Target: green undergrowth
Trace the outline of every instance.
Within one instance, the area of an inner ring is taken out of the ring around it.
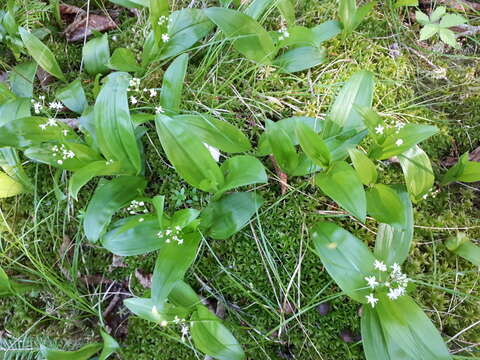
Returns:
[[[296,115],[324,116],[337,90],[350,75],[363,68],[372,71],[377,77],[374,105],[381,114],[406,121],[435,124],[441,132],[421,145],[430,157],[437,175],[445,171],[442,160],[475,149],[480,143],[480,103],[478,74],[480,66],[473,58],[475,49],[467,48],[470,54],[431,54],[429,49],[419,49],[412,31],[400,23],[393,23],[378,9],[346,42],[336,39],[326,42],[330,61],[309,71],[282,77],[267,67],[257,67],[224,45],[194,50],[186,81],[183,109],[192,112],[210,112],[237,124],[255,144],[266,119],[277,120]],[[228,240],[203,242],[198,259],[185,279],[210,303],[222,302],[226,307],[226,324],[244,346],[249,359],[364,359],[361,343],[343,341],[340,334],[345,328],[359,335],[359,305],[339,294],[340,290],[331,280],[309,244],[308,228],[338,210],[320,191],[301,178],[289,179],[287,192],[282,195],[277,175],[269,159],[264,158],[270,169],[269,184],[258,189],[267,201],[248,227]],[[113,258],[106,250],[86,242],[80,227],[82,214],[95,186],[95,181],[85,187],[76,203],[71,197],[58,202],[58,194],[51,190],[56,175],[49,167],[27,164],[27,171],[36,181],[36,194],[0,201],[0,264],[11,274],[39,282],[38,289],[26,295],[24,300],[2,298],[0,303],[1,327],[14,337],[45,335],[68,347],[76,347],[93,339],[99,326],[96,316],[107,305],[101,302],[104,288],[83,286],[80,276],[100,274],[112,280],[128,281],[130,290],[139,297],[147,292],[134,277],[135,269],[151,274],[155,257],[148,255],[124,259],[125,267],[109,269]],[[454,184],[415,206],[415,232],[413,246],[404,270],[417,283],[413,294],[448,341],[480,317],[480,274],[477,268],[447,251],[443,243],[460,228],[474,240],[480,237],[480,214],[477,187]],[[128,324],[128,336],[122,342],[122,359],[201,359],[188,344],[181,342],[179,329],[158,327],[132,316]],[[153,125],[149,123],[145,146],[147,163],[148,195],[165,194],[171,210],[187,201],[191,207],[204,203],[206,195],[189,187],[167,166]],[[46,41],[71,79],[78,75],[81,44],[71,45],[54,35]],[[112,47],[131,45],[138,48],[142,41],[142,20],[123,15],[120,29],[110,32],[117,40],[109,42]],[[300,23],[310,26],[335,17],[335,4],[329,1],[309,2],[301,10]],[[450,341],[450,349],[467,349],[462,354],[478,354],[479,349],[468,345],[480,343],[480,329],[478,325]],[[368,221],[365,228],[347,218],[335,217],[336,221],[370,244],[374,242],[375,222]],[[380,166],[382,182],[399,183],[402,175],[398,164],[385,160]],[[145,87],[160,87],[163,69],[153,67],[145,80]],[[331,302],[331,313],[321,316],[315,307],[326,301]],[[416,48],[442,71],[433,68],[407,48]],[[90,103],[94,97],[92,79],[85,77],[84,82]],[[62,174],[58,181],[58,192],[66,193],[67,174]],[[273,30],[280,27],[280,17],[271,16],[268,24]],[[393,44],[399,45],[399,54],[392,56]],[[131,40],[131,28],[139,32]],[[52,97],[53,86],[48,91]]]

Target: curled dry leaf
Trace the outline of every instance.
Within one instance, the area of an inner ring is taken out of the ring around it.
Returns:
[[[54,77],[44,70],[44,69],[39,66],[38,65],[36,76],[39,81],[40,85],[43,90],[46,90],[48,85],[54,80]]]
[[[63,20],[69,25],[65,28],[64,33],[68,42],[73,42],[80,41],[91,35],[93,30],[103,32],[114,28],[118,25],[109,17],[95,14],[87,14],[87,12],[80,8],[75,6],[64,4],[60,4],[60,13]]]
[[[274,166],[275,170],[276,173],[279,179],[281,189],[281,193],[282,195],[286,194],[286,193],[288,189],[288,175],[281,171],[280,167],[279,167],[275,158],[273,155],[270,155],[270,158]]]

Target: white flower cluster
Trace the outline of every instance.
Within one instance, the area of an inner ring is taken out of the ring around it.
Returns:
[[[386,277],[382,274],[377,278],[376,276],[364,277],[368,285],[371,289],[386,289],[388,298],[392,300],[395,300],[406,293],[406,289],[409,280],[406,275],[407,274],[402,273],[400,265],[395,263],[390,267],[391,271]],[[374,268],[380,272],[380,273],[387,273],[388,267],[381,261],[375,259]],[[366,296],[367,303],[374,307],[379,300],[373,292]],[[385,280],[382,281],[382,276]]]
[[[46,123],[42,124],[39,125],[42,131],[46,130],[46,128],[50,126],[54,127],[59,126],[54,118],[49,118]],[[66,135],[65,132],[64,134]]]
[[[385,130],[390,128],[394,128],[397,135],[400,131],[405,125],[406,124],[400,121],[396,121],[393,125],[387,124],[389,123],[384,124],[380,124],[376,126],[374,130],[377,135],[384,135]],[[395,145],[399,146],[403,145],[404,141],[404,140],[400,138],[396,140]]]
[[[149,212],[149,211],[144,202],[142,201],[133,200],[130,204],[128,208],[127,207],[127,212],[132,215],[145,214]]]
[[[163,230],[158,232],[157,235],[160,238],[165,238],[165,242],[167,243],[171,243],[172,241],[176,241],[179,245],[183,244],[184,240],[181,237],[181,228],[180,226],[176,226],[174,227],[176,228]]]
[[[35,114],[39,114],[43,109],[44,105],[45,97],[44,95],[38,97],[42,101],[35,101],[33,98],[31,101],[33,105],[34,111]]]
[[[175,316],[174,320],[171,321],[173,324],[182,326],[181,327],[181,338],[182,342],[185,342],[185,338],[188,337],[189,330],[189,326],[188,326],[186,321],[183,317],[182,319],[177,316]],[[157,317],[158,316],[159,317],[160,316],[158,312],[157,306],[153,306],[152,310],[152,314]],[[164,320],[160,321],[160,326],[164,327],[168,326],[169,322],[170,321]]]
[[[280,30],[277,31],[282,35],[280,35],[279,40],[282,41],[290,36],[290,35],[287,28],[284,26],[282,26]]]
[[[64,161],[64,160],[71,159],[75,157],[75,153],[73,151],[69,150],[63,144],[59,146],[55,145],[51,148],[53,156],[55,157],[59,157],[61,158],[57,160],[57,164],[62,165]]]
[[[126,90],[131,91],[139,91],[140,85],[140,81],[142,81],[138,78],[132,78],[129,82],[129,88]],[[133,90],[131,89],[134,88]]]
[[[134,95],[132,93],[129,97],[129,101],[131,105],[135,105],[139,103],[139,99],[143,96],[141,95],[142,91],[146,94],[148,91],[150,99],[151,98],[156,98],[158,94],[158,93],[157,89],[153,88],[146,88],[140,89],[140,84],[141,80],[138,78],[132,78],[129,82],[129,86],[127,90],[127,91],[131,92],[135,92],[138,94]],[[159,112],[163,112],[163,110],[161,106],[157,107],[156,108],[156,112],[159,113]]]
[[[441,190],[437,189],[431,188],[427,193],[422,196],[423,199],[427,199],[429,196],[433,198],[435,198],[440,191]]]
[[[49,108],[53,110],[59,111],[63,109],[63,107],[64,107],[62,103],[58,101],[53,101],[55,102],[50,102],[49,104]]]

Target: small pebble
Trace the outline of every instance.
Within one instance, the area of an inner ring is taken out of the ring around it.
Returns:
[[[316,308],[319,314],[323,316],[327,315],[331,310],[331,304],[328,302],[324,302],[326,303],[321,303],[321,304],[316,307],[318,308]]]

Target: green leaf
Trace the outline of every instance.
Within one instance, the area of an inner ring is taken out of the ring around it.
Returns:
[[[157,114],[156,121],[157,131],[163,148],[168,158],[180,176],[191,185],[207,192],[215,192],[222,187],[224,180],[223,176],[218,166],[207,149],[193,133],[187,130],[175,120],[167,116],[161,114]]]
[[[159,44],[162,40],[162,34],[167,33],[168,27],[168,21],[158,22],[163,17],[168,18],[170,13],[169,2],[166,0],[149,0],[150,19],[150,23],[153,30],[156,43]]]
[[[467,236],[465,233],[459,232],[456,236],[450,239],[446,242],[446,246],[448,250],[449,250],[457,255],[462,257],[469,261],[476,266],[480,266],[480,247],[473,244],[471,240]]]
[[[107,72],[109,70],[107,66],[109,62],[110,56],[110,52],[108,40],[108,34],[103,35],[92,39],[87,42],[84,46],[82,52],[85,69],[89,74],[94,75]]]
[[[85,95],[80,79],[77,79],[72,82],[66,86],[56,91],[56,98],[60,100],[66,107],[75,112],[79,114],[82,114],[88,104]]]
[[[121,256],[129,256],[145,254],[159,249],[164,246],[164,239],[159,237],[158,233],[161,229],[156,218],[145,216],[143,222],[139,222],[139,216],[135,217],[124,219],[115,223],[112,229],[103,236],[102,241],[103,247],[115,254]]]
[[[386,342],[377,312],[369,306],[364,306],[361,318],[361,330],[363,349],[367,360],[375,360],[379,359],[386,360],[394,360],[389,354],[388,346]]]
[[[221,190],[216,194],[217,198],[226,191],[239,187],[259,183],[267,183],[268,181],[264,166],[257,158],[247,155],[238,155],[227,160],[221,165],[221,169],[224,175],[225,182]]]
[[[394,5],[394,8],[398,8],[404,6],[418,6],[419,4],[418,0],[397,0]],[[427,20],[428,22],[428,18],[427,16]],[[418,22],[418,17],[417,20]]]
[[[252,192],[238,192],[226,195],[219,200],[210,202],[206,208],[201,212],[201,227],[205,230],[204,233],[214,239],[226,239],[241,230],[250,220],[252,216],[256,213],[263,203],[263,198],[259,195]]]
[[[218,318],[209,311],[206,307],[199,305],[196,312],[192,316],[190,332],[195,345],[199,350],[212,357],[219,360],[241,360],[245,358],[245,355],[239,343],[226,327],[221,322]]]
[[[205,14],[213,21],[228,38],[233,41],[233,47],[247,58],[263,64],[270,64],[276,53],[273,41],[268,33],[256,20],[245,14],[234,10],[222,8],[213,7],[204,10]]]
[[[15,294],[15,292],[9,279],[7,274],[5,272],[1,266],[0,267],[0,296],[9,296]]]
[[[279,0],[277,3],[277,7],[279,11],[282,16],[286,21],[288,25],[293,25],[295,22],[295,5],[293,0]]]
[[[307,47],[300,47],[292,49],[279,56],[274,60],[273,65],[279,67],[279,71],[285,73],[293,73],[309,69],[325,62],[326,58],[326,52],[325,48],[321,47],[305,46]]]
[[[109,0],[110,2],[129,8],[136,8],[141,9],[144,7],[148,7],[149,3],[149,0]]]
[[[330,152],[327,146],[320,135],[319,135],[313,130],[308,126],[302,123],[298,123],[297,127],[296,132],[298,138],[302,149],[313,162],[319,166],[326,169],[329,165],[331,158]]]
[[[336,162],[333,162],[327,170],[323,171],[315,176],[315,184],[328,196],[338,203],[338,205],[356,217],[361,221],[364,222],[366,218],[366,209],[367,205],[364,188],[354,169],[344,161],[340,161]]]
[[[111,221],[113,215],[125,205],[136,198],[146,185],[146,180],[140,177],[126,176],[122,176],[105,182],[97,187],[87,208],[83,223],[84,232],[88,240],[92,242],[96,242],[103,235]]]
[[[410,194],[414,203],[421,200],[423,196],[427,194],[433,186],[435,178],[428,155],[418,146],[415,146],[398,156],[403,171],[408,191]]]
[[[378,160],[384,160],[399,155],[421,142],[427,139],[438,132],[438,128],[434,126],[414,124],[407,124],[397,132],[388,136],[382,144],[373,146],[369,153],[371,157]]]
[[[404,222],[393,226],[382,223],[378,227],[374,253],[376,257],[383,261],[388,265],[393,265],[393,263],[402,264],[408,256],[413,236],[413,210],[409,195],[403,186],[391,186],[397,193],[403,203]]]
[[[339,3],[338,16],[342,24],[343,29],[345,34],[344,36],[350,34],[354,29],[354,20],[357,9],[356,0],[340,0]]]
[[[40,353],[44,356],[46,360],[87,360],[91,358],[94,354],[98,353],[103,346],[101,343],[92,343],[84,346],[78,350],[74,351],[65,351],[46,347],[46,346],[40,344]]]
[[[92,179],[97,176],[104,176],[120,174],[121,172],[120,163],[108,163],[104,161],[96,161],[90,163],[78,170],[74,172],[69,182],[69,192],[72,197],[76,200],[78,200],[77,197],[79,190],[87,183]]]
[[[342,228],[333,223],[325,222],[320,222],[311,229],[311,235],[316,253],[320,258],[327,271],[346,295],[359,302],[366,303],[365,296],[370,293],[370,289],[366,288],[367,284],[364,278],[374,270],[373,266],[375,259],[366,245],[350,233]]]
[[[157,308],[152,300],[148,298],[130,298],[123,301],[124,305],[132,312],[139,317],[145,320],[160,324],[164,322],[173,321],[176,317],[181,318],[186,318],[190,311],[184,308],[171,305],[172,304],[167,304],[161,309]]]
[[[182,54],[173,61],[164,74],[160,99],[160,104],[167,115],[174,115],[180,111],[180,107],[182,91],[189,59],[188,54]]]
[[[459,14],[447,14],[442,17],[439,26],[443,28],[447,28],[456,26],[461,25],[467,23],[467,19],[461,15]]]
[[[430,21],[429,16],[424,13],[418,10],[415,13],[415,15],[416,21],[422,25],[425,25],[431,22]]]
[[[186,272],[193,263],[196,257],[201,238],[200,234],[198,231],[186,234],[180,234],[184,242],[180,245],[176,240],[165,244],[159,252],[155,265],[152,280],[152,301],[159,309],[163,308],[165,302],[176,283],[184,278]]]
[[[97,97],[94,107],[94,119],[96,136],[99,147],[103,155],[109,160],[116,160],[126,167],[130,166],[133,172],[139,174],[142,168],[140,152],[134,130],[134,127],[130,117],[127,95],[127,89],[129,85],[130,76],[127,73],[117,72],[111,74],[106,77],[106,81]]]
[[[420,31],[420,41],[423,41],[428,39],[435,35],[439,30],[440,30],[438,25],[434,24],[426,24]]]
[[[2,172],[0,172],[0,199],[17,195],[23,192],[23,188],[22,184],[16,181],[6,174]]]
[[[134,54],[131,49],[123,48],[118,48],[114,50],[114,51],[108,62],[107,66],[111,69],[119,71],[130,72],[136,72],[144,70],[137,62]]]
[[[402,225],[405,221],[403,204],[399,196],[395,190],[388,185],[380,184],[376,184],[366,192],[367,204],[367,213],[379,222],[391,225]]]
[[[23,185],[25,191],[31,192],[35,188],[22,166],[22,162],[21,161],[16,150],[12,148],[4,147],[6,148],[0,148],[0,166],[5,172],[9,176],[13,179]]]
[[[120,346],[116,340],[111,336],[104,331],[102,330],[100,331],[103,341],[103,348],[101,353],[99,357],[99,360],[105,360],[111,355],[120,349]]]
[[[19,28],[19,32],[23,42],[28,52],[42,69],[46,71],[55,77],[63,81],[67,81],[63,73],[58,64],[54,55],[47,46],[42,43],[37,37],[23,28]]]
[[[11,86],[11,90],[19,97],[31,98],[33,95],[33,84],[37,70],[37,66],[36,62],[26,62],[16,66],[10,71],[8,76]]]
[[[455,34],[452,30],[446,29],[440,29],[439,32],[440,39],[445,43],[453,47],[454,48],[460,48],[460,45],[457,43]]]
[[[272,149],[276,162],[283,171],[291,175],[295,170],[299,164],[299,155],[298,155],[293,142],[291,138],[284,128],[269,120],[267,120],[266,127],[266,131],[270,147]]]
[[[191,310],[196,306],[201,303],[200,299],[193,289],[188,284],[183,281],[177,281],[174,287],[169,295],[169,300],[172,304]]]
[[[439,21],[445,15],[446,11],[446,7],[444,6],[439,6],[431,13],[430,17],[430,21],[431,23],[435,23]]]
[[[328,118],[345,131],[352,129],[358,130],[358,131],[366,129],[361,116],[356,109],[356,107],[371,107],[373,96],[374,81],[373,74],[367,71],[361,71],[354,74],[344,85],[335,99],[335,101],[329,111]]]
[[[451,356],[438,331],[427,316],[409,296],[402,296],[393,301],[383,294],[375,309],[377,312],[387,343],[395,344],[395,348],[399,348],[413,359],[432,360],[450,360]]]
[[[358,8],[356,12],[355,13],[353,20],[353,27],[352,31],[359,26],[361,22],[362,22],[375,6],[376,5],[376,1],[372,1]]]
[[[31,105],[30,99],[26,98],[15,98],[0,104],[0,126],[7,124],[15,126],[14,120],[16,120],[27,117],[30,117],[31,115],[30,109]],[[0,131],[0,136],[2,135]]]
[[[371,161],[365,153],[359,150],[355,149],[349,149],[348,152],[352,161],[353,166],[357,173],[359,178],[363,184],[369,186],[375,184],[377,180],[378,175],[375,164]]]
[[[339,34],[342,30],[341,25],[338,21],[334,20],[330,20],[316,26],[311,29],[314,35],[315,40],[318,46],[323,42],[331,39]]]
[[[201,114],[197,115],[179,115],[172,117],[177,121],[179,125],[183,125],[186,129],[190,129],[197,136],[201,139],[201,141],[228,153],[232,153],[245,152],[251,149],[251,145],[247,137],[237,128],[233,125],[225,121],[217,119],[207,114]]]

